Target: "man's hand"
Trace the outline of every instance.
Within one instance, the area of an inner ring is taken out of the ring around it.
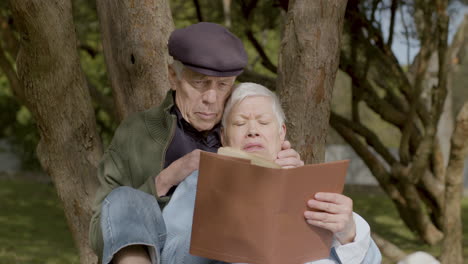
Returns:
[[[155,183],[156,189],[158,196],[162,196],[167,194],[171,187],[177,185],[181,182],[193,172],[199,168],[200,154],[200,150],[196,149],[177,160],[172,163],[165,169],[161,171],[159,175],[155,179]]]
[[[315,197],[307,202],[308,207],[315,211],[306,210],[304,213],[307,223],[319,227],[324,228],[333,232],[335,236],[341,244],[346,244],[354,241],[356,234],[356,228],[353,216],[353,201],[348,197],[340,194],[320,192],[316,194]]]
[[[299,167],[304,165],[304,163],[301,159],[299,154],[295,150],[291,148],[291,145],[289,141],[285,140],[282,145],[281,151],[278,153],[277,157],[278,158],[274,161],[283,168],[292,168]]]

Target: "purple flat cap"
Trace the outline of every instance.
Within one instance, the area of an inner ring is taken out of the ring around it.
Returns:
[[[188,68],[194,71],[205,75],[221,77],[234,76],[240,75],[247,63],[247,55],[243,46],[242,41],[221,25],[206,22],[202,22],[184,28],[173,31],[169,39],[168,47],[170,55],[175,59],[183,63]]]

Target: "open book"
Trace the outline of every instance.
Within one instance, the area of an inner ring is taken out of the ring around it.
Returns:
[[[237,262],[257,264],[300,264],[329,256],[333,235],[329,231],[307,224],[303,215],[307,207],[306,202],[318,192],[329,192],[342,193],[349,160],[311,165],[290,169],[280,169],[276,164],[248,154],[223,149],[219,152],[225,155],[202,152],[201,155],[191,239],[190,254],[228,262]]]

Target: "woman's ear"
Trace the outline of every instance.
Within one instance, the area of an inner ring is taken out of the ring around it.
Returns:
[[[286,126],[284,123],[281,125],[280,132],[280,138],[282,144],[285,140],[286,132]]]

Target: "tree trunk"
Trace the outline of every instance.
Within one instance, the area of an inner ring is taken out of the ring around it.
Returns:
[[[113,1],[103,0],[98,0],[97,5],[107,70],[111,85],[117,113],[119,120],[123,119],[131,113],[147,109],[161,102],[169,88],[167,63],[168,59],[167,43],[170,34],[174,28],[168,1],[164,0],[159,1],[155,0],[142,1],[126,0],[117,0]]]
[[[297,0],[289,2],[288,11],[286,16],[284,36],[281,43],[277,87],[287,117],[288,137],[296,150],[302,155],[302,159],[307,163],[316,163],[324,160],[326,138],[330,113],[331,96],[339,63],[341,35],[347,0],[323,0],[315,1]]]
[[[452,137],[452,145],[450,153],[450,159],[446,176],[446,181],[445,204],[443,230],[445,234],[451,234],[444,237],[442,248],[442,255],[441,257],[442,263],[450,263],[459,264],[463,263],[463,242],[461,212],[461,200],[463,192],[463,177],[464,161],[468,152],[468,101],[461,110],[457,118],[455,130]]]
[[[40,136],[40,142],[38,146],[37,153],[42,166],[51,177],[64,207],[65,214],[75,242],[80,254],[81,263],[96,263],[97,259],[88,245],[88,228],[91,215],[91,204],[98,184],[96,176],[96,168],[98,161],[102,154],[102,145],[96,129],[96,122],[84,74],[80,66],[76,43],[75,29],[73,23],[71,4],[69,0],[54,1],[12,0],[10,2],[20,34],[20,49],[17,60],[18,77],[23,87],[27,106],[36,120]]]

